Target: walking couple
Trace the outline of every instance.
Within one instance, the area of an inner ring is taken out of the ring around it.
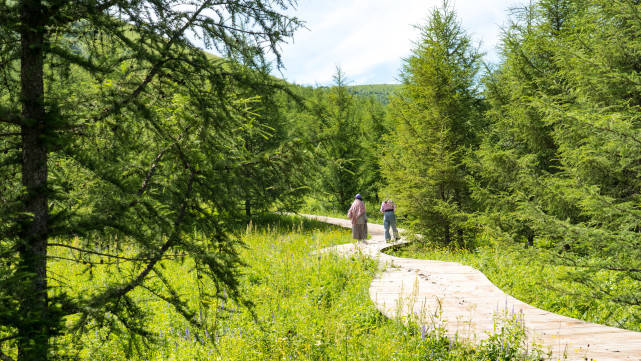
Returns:
[[[359,241],[367,239],[367,218],[365,205],[360,194],[356,194],[355,199],[346,215],[350,218],[352,225],[352,232],[353,238]],[[380,211],[383,215],[383,219],[385,232],[385,239],[387,243],[391,240],[390,227],[392,228],[394,236],[394,240],[398,241],[400,239],[396,224],[396,217],[395,213],[396,207],[395,203],[390,198],[381,204]]]

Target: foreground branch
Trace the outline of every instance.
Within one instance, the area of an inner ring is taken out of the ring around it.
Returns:
[[[3,361],[15,361],[12,358],[5,354],[1,351],[0,352],[0,360]]]
[[[104,300],[119,299],[135,288],[142,284],[142,283],[158,262],[162,260],[169,249],[173,247],[180,237],[179,229],[182,225],[186,214],[187,206],[189,200],[192,192],[195,173],[192,171],[189,178],[187,190],[184,200],[181,205],[179,213],[174,223],[174,232],[164,244],[160,248],[154,257],[150,258],[150,261],[147,265],[144,270],[139,273],[132,281],[115,290],[108,291],[95,299],[95,301]]]

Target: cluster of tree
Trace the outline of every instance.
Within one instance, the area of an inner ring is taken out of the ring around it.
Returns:
[[[310,167],[307,180],[310,192],[307,196],[325,208],[346,212],[356,193],[362,193],[367,199],[378,200],[378,195],[383,183],[379,160],[379,156],[383,142],[383,136],[391,131],[390,119],[386,117],[384,104],[372,95],[353,95],[353,86],[348,86],[346,77],[341,69],[337,69],[332,87],[301,88],[297,89],[304,102],[302,106],[292,118],[292,122],[297,123],[304,138],[316,145],[313,149],[314,157],[313,163]]]
[[[401,74],[402,86],[390,104],[389,114],[394,123],[394,130],[381,161],[389,192],[395,194],[409,217],[413,229],[431,241],[465,245],[476,240],[481,232],[489,233],[494,239],[549,248],[552,261],[573,267],[575,280],[593,285],[594,295],[630,305],[641,305],[641,293],[634,287],[612,293],[612,286],[592,284],[595,272],[608,271],[622,284],[641,281],[641,52],[641,4],[634,0],[538,0],[513,11],[511,24],[506,28],[502,39],[500,63],[480,74],[479,53],[461,27],[448,3],[434,10]]]

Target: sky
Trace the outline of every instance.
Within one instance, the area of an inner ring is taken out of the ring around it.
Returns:
[[[282,45],[282,53],[285,69],[273,74],[291,82],[303,85],[330,85],[338,65],[346,75],[349,85],[396,83],[403,59],[409,55],[420,34],[414,25],[425,25],[430,11],[442,0],[299,0],[297,9],[289,12],[305,22],[305,29],[299,29],[288,43]],[[463,27],[485,54],[484,61],[497,62],[496,46],[499,40],[502,25],[507,23],[509,8],[521,4],[524,0],[451,0]]]

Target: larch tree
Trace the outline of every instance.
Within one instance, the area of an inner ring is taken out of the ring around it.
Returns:
[[[131,342],[149,336],[144,312],[131,292],[142,289],[150,295],[171,305],[193,326],[208,327],[208,320],[193,309],[166,280],[161,264],[164,260],[187,256],[194,260],[198,282],[214,286],[201,297],[210,300],[239,296],[235,291],[238,261],[234,240],[226,235],[242,197],[235,190],[235,183],[245,166],[286,161],[271,147],[268,153],[247,151],[243,142],[259,119],[246,96],[252,88],[267,84],[265,54],[271,51],[279,65],[278,47],[301,23],[281,14],[294,0],[170,1],[127,1],[10,0],[0,2],[0,286],[0,359],[39,360],[58,358],[58,335],[104,326],[130,335]],[[54,277],[47,271],[50,262],[86,265],[85,271],[113,272],[107,283],[80,293],[62,277]],[[195,47],[190,38],[215,50],[225,58],[213,58]]]
[[[381,103],[379,99],[373,96],[369,96],[359,99],[359,104],[362,108],[364,113],[361,126],[361,131],[363,142],[363,151],[360,175],[360,192],[368,195],[368,200],[379,202],[379,194],[385,184],[381,169],[379,160],[381,156],[384,144],[384,137],[391,132],[391,126],[387,115],[385,106]]]
[[[361,183],[359,171],[362,165],[363,141],[361,129],[362,117],[361,109],[357,107],[357,102],[347,89],[345,74],[338,68],[334,78],[334,84],[331,88],[317,93],[316,103],[310,106],[317,119],[318,125],[318,159],[320,163],[318,170],[318,187],[334,206],[346,211],[359,189]]]
[[[402,87],[392,99],[389,112],[395,123],[395,133],[390,137],[382,159],[382,169],[389,186],[385,192],[394,196],[415,225],[414,230],[424,235],[426,240],[449,243],[453,241],[464,243],[468,224],[467,212],[472,209],[466,179],[467,171],[463,161],[468,153],[477,143],[477,134],[483,123],[480,110],[482,105],[477,92],[477,75],[479,68],[480,55],[469,37],[461,27],[451,6],[446,0],[441,7],[433,10],[426,25],[420,28],[421,36],[410,57],[406,59],[401,73]]]
[[[573,213],[572,207],[562,203],[554,196],[545,201],[546,191],[541,186],[541,180],[559,171],[557,154],[558,146],[553,138],[553,126],[545,120],[545,114],[531,102],[542,94],[558,94],[560,90],[559,84],[554,76],[558,71],[554,51],[562,40],[566,22],[571,15],[570,0],[549,0],[514,9],[510,23],[503,34],[501,47],[502,61],[497,68],[487,74],[484,79],[485,96],[488,106],[485,116],[490,124],[483,138],[479,151],[475,152],[472,187],[475,198],[479,200],[484,210],[481,221],[494,236],[506,237],[516,242],[525,242],[532,246],[535,235],[530,218],[519,210],[519,202],[537,193],[539,201],[558,206],[560,211],[569,215]]]
[[[602,1],[598,0],[539,0],[526,7],[504,38],[504,61],[486,82],[487,98],[491,108],[487,114],[492,124],[479,152],[475,178],[474,194],[482,201],[488,226],[497,238],[512,241],[526,241],[540,249],[550,263],[566,266],[567,278],[583,284],[583,292],[572,295],[590,304],[596,298],[602,299],[608,310],[599,316],[605,324],[620,325],[629,321],[616,319],[617,307],[626,307],[638,321],[641,315],[637,312],[641,297],[637,287],[629,287],[641,279],[640,247],[641,215],[639,208],[640,174],[639,110],[641,106],[639,41],[641,5],[633,0]]]
[[[624,286],[641,280],[641,210],[639,206],[641,187],[641,136],[640,127],[641,93],[638,86],[641,82],[641,42],[639,42],[641,5],[638,1],[627,0],[609,1],[573,1],[568,7],[572,12],[565,25],[563,38],[553,51],[558,70],[553,77],[559,91],[542,93],[531,102],[544,116],[543,120],[553,128],[552,136],[558,148],[559,171],[552,174],[543,181],[544,190],[548,195],[541,204],[548,205],[554,201],[571,206],[572,214],[562,207],[542,206],[525,201],[521,208],[532,220],[533,227],[542,238],[548,240],[554,252],[550,261],[573,267],[574,271],[569,277],[588,286],[587,300],[597,297],[612,302],[610,307],[630,306],[637,321],[641,319],[641,293],[637,288]],[[611,311],[604,319],[616,313]]]

